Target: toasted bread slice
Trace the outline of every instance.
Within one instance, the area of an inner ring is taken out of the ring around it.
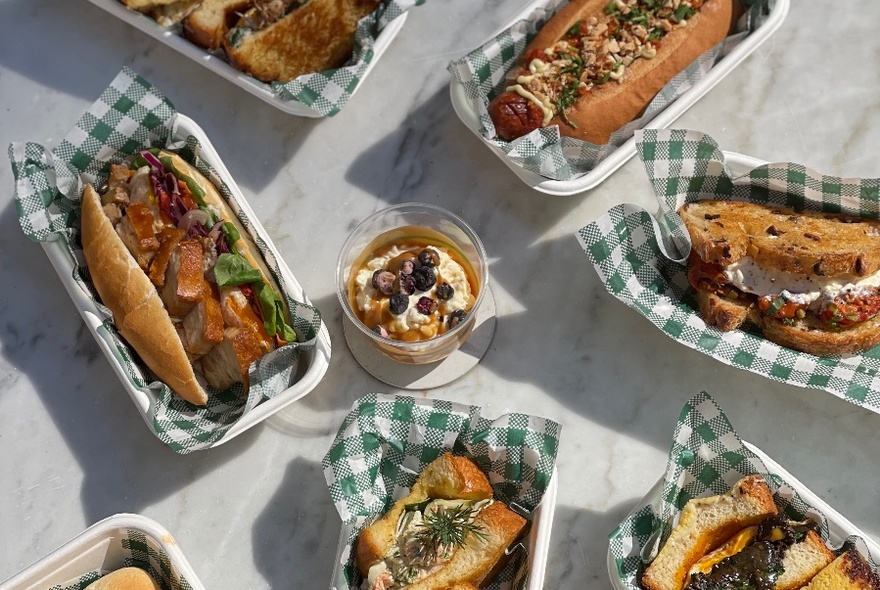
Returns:
[[[880,222],[843,215],[811,211],[797,212],[793,209],[736,201],[708,201],[691,202],[684,205],[679,212],[691,236],[693,248],[704,261],[727,266],[745,256],[753,258],[761,267],[810,276],[870,275],[880,270]]]
[[[748,526],[756,525],[766,518],[778,512],[767,484],[760,476],[752,475],[739,480],[728,494],[690,500],[681,512],[679,521],[664,544],[658,555],[646,569],[642,577],[642,584],[648,590],[680,590],[689,570],[703,555],[719,546],[736,533]]]
[[[874,347],[880,344],[880,315],[849,327],[839,328],[833,331],[823,324],[815,314],[807,313],[804,318],[797,318],[784,321],[762,314],[754,303],[755,299],[751,296],[744,296],[738,299],[727,299],[710,292],[698,290],[696,296],[700,312],[708,325],[713,325],[724,331],[730,331],[741,327],[745,323],[749,323],[757,327],[765,338],[779,345],[818,356],[854,354]]]
[[[154,9],[158,7],[174,4],[181,0],[121,0],[122,3],[129,8],[142,12],[146,12]]]
[[[352,55],[357,22],[379,6],[381,0],[312,0],[293,10],[272,24],[258,30],[248,28],[244,18],[225,37],[223,46],[232,65],[260,80],[286,82],[301,75],[342,66]]]
[[[192,42],[208,50],[215,50],[221,47],[222,42],[232,23],[238,19],[237,13],[244,11],[254,4],[255,0],[203,0],[196,9],[183,20],[183,28],[184,36]]]
[[[786,553],[783,562],[784,571],[777,580],[773,590],[796,590],[803,587],[819,572],[834,560],[834,555],[827,547],[819,535],[814,531],[810,530],[802,541],[791,546]]]
[[[805,588],[805,590],[880,590],[880,576],[873,570],[859,551],[851,547],[815,576]]]
[[[366,576],[371,566],[385,558],[394,543],[397,524],[407,505],[419,503],[429,499],[452,499],[483,500],[492,498],[493,492],[487,478],[475,463],[466,458],[445,453],[426,467],[417,479],[407,496],[397,501],[387,513],[360,533],[355,544],[356,561],[361,574]],[[407,587],[413,590],[439,590],[449,588],[467,590],[478,587],[489,575],[508,547],[518,536],[526,524],[525,519],[512,511],[504,503],[496,501],[479,512],[474,523],[483,529],[481,535],[467,534],[464,544],[456,549],[448,561],[437,571]]]
[[[741,327],[743,323],[750,319],[757,324],[760,320],[756,317],[757,309],[754,303],[754,297],[747,296],[737,299],[729,299],[721,297],[714,293],[697,289],[696,294],[699,309],[707,325],[712,325],[723,331],[730,331]]]

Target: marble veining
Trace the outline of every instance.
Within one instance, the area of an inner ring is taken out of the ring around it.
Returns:
[[[92,339],[40,247],[22,236],[13,206],[11,167],[0,165],[0,272],[0,529],[0,580],[11,576],[105,516],[120,512],[144,513],[169,528],[207,588],[235,590],[329,584],[340,524],[324,483],[320,462],[344,414],[363,393],[394,391],[362,371],[345,346],[334,281],[335,260],[346,235],[359,220],[392,203],[414,200],[439,204],[461,214],[479,233],[488,251],[498,319],[492,346],[476,369],[443,389],[418,394],[480,405],[488,416],[514,411],[540,414],[564,423],[558,468],[560,483],[545,583],[546,588],[610,588],[605,562],[607,535],[651,488],[663,471],[675,421],[684,402],[700,390],[710,391],[740,431],[868,534],[880,538],[877,483],[880,417],[823,392],[787,386],[724,365],[676,343],[607,294],[573,236],[575,231],[618,202],[653,203],[641,164],[633,159],[593,191],[571,197],[549,197],[529,190],[460,123],[449,102],[447,64],[487,38],[526,4],[522,1],[431,0],[416,8],[365,84],[338,116],[321,121],[288,116],[85,1],[0,0],[0,140],[52,144],[62,137],[125,63],[148,78],[204,129],[313,303],[322,310],[334,347],[327,376],[309,396],[223,446],[188,456],[175,456],[151,435]],[[705,130],[725,148],[768,160],[790,160],[842,176],[880,176],[878,73],[868,65],[880,51],[880,37],[871,33],[880,16],[880,3],[855,0],[844,9],[817,2],[794,2],[779,32],[680,118],[676,126]]]

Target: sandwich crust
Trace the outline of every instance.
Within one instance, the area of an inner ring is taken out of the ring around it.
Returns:
[[[811,211],[796,211],[786,207],[766,206],[748,202],[705,200],[685,204],[680,210],[680,214],[691,236],[694,251],[706,262],[728,265],[748,255],[762,267],[809,276],[832,277],[846,274],[862,277],[870,275],[880,270],[880,222],[846,215]]]
[[[818,573],[805,588],[805,590],[880,590],[880,576],[873,571],[865,559],[857,549],[851,547],[834,560],[831,564]]]

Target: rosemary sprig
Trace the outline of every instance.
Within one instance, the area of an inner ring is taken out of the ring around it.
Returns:
[[[463,546],[468,533],[481,539],[485,539],[485,533],[482,526],[473,522],[473,516],[476,508],[472,505],[462,504],[452,507],[437,505],[433,511],[424,514],[420,528],[416,535],[418,541],[424,545],[431,562],[435,561],[441,554],[451,548]]]

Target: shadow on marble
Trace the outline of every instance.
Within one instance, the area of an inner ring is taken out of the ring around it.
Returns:
[[[544,588],[612,588],[608,573],[606,562],[608,549],[608,534],[617,527],[637,504],[638,500],[634,499],[613,505],[605,512],[585,510],[570,506],[557,506],[554,517],[547,568],[544,584]]]
[[[253,560],[256,568],[268,583],[268,588],[278,590],[302,586],[327,587],[332,574],[341,522],[327,490],[320,463],[298,458],[287,464],[281,483],[255,520],[252,529]]]
[[[218,449],[198,452],[185,457],[177,455],[154,436],[144,422],[81,318],[40,246],[28,240],[20,230],[14,205],[0,212],[0,250],[18,254],[0,258],[4,277],[15,277],[13,289],[8,281],[3,289],[0,352],[8,365],[16,368],[15,378],[33,389],[84,474],[80,494],[85,520],[90,523],[118,512],[138,512],[180,492],[202,476],[219,468],[248,449],[257,437],[253,431],[246,432]],[[42,303],[37,307],[31,303],[36,292]],[[16,387],[14,382],[5,384],[4,390]],[[32,441],[36,451],[40,449],[40,441]]]

